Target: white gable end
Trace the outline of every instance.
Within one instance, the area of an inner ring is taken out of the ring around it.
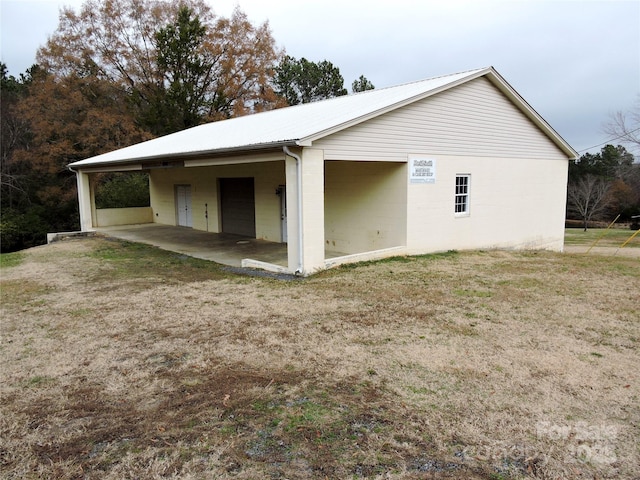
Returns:
[[[357,160],[406,161],[407,155],[419,153],[429,154],[548,159],[567,159],[567,155],[496,87],[484,76],[395,110],[314,142],[314,147],[323,148],[326,160]]]

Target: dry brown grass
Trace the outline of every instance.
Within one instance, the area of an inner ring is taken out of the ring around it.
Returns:
[[[638,478],[640,474],[640,314],[640,261],[635,258],[504,252],[453,253],[343,267],[300,282],[284,282],[230,275],[212,264],[137,245],[96,239],[67,241],[30,250],[2,271],[2,395],[0,427],[0,474],[5,478],[119,479],[124,478],[388,478],[395,479],[444,478],[498,479],[517,478]]]

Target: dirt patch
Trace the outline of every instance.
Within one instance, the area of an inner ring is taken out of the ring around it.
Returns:
[[[296,283],[236,275],[208,262],[185,259],[156,249],[97,238],[65,241],[23,252],[22,262],[1,270],[3,326],[0,422],[0,470],[5,478],[479,478],[638,478],[640,368],[639,267],[637,259],[530,252],[472,252],[397,259],[336,269]]]

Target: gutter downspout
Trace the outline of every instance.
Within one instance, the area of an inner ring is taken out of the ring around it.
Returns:
[[[303,230],[302,225],[303,225],[302,202],[302,184],[301,161],[300,156],[294,153],[285,145],[283,148],[283,152],[296,160],[296,172],[297,194],[298,240],[298,268],[295,272],[296,276],[303,273]]]

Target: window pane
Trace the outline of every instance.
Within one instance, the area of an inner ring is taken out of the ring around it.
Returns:
[[[469,185],[470,175],[457,175],[455,181],[455,189],[454,212],[457,213],[468,213],[468,207],[469,201],[468,197],[469,191]]]

